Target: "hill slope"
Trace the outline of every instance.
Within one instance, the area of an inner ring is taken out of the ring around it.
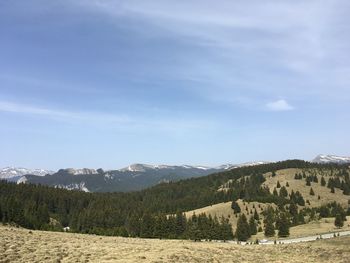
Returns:
[[[164,183],[142,191],[129,193],[86,193],[26,184],[17,185],[8,183],[0,182],[0,211],[3,215],[2,220],[13,222],[26,227],[38,229],[51,229],[57,227],[69,226],[77,232],[111,235],[126,235],[148,237],[183,238],[205,233],[216,239],[216,233],[226,233],[222,229],[228,230],[226,221],[200,217],[185,220],[180,212],[184,212],[234,200],[242,199],[246,202],[273,203],[280,207],[293,203],[289,198],[277,196],[271,193],[271,189],[263,186],[269,173],[276,173],[276,177],[280,176],[278,172],[286,169],[321,170],[333,170],[335,178],[347,178],[349,175],[347,171],[348,167],[334,164],[318,164],[295,160],[280,162],[239,168],[203,177],[187,179],[178,182]],[[216,229],[211,232],[205,225],[209,225]],[[57,222],[54,226],[49,222],[50,218]],[[176,214],[176,217],[164,217],[170,214]],[[335,188],[343,187],[336,184]],[[333,207],[331,213],[336,213]],[[214,232],[220,228],[220,232]],[[196,228],[202,229],[197,232]]]
[[[197,242],[173,240],[143,239],[112,237],[101,237],[90,235],[36,231],[30,231],[23,229],[0,226],[0,231],[2,235],[0,241],[0,262],[83,262],[83,261],[94,262],[182,262],[257,262],[258,257],[260,262],[302,262],[346,262],[350,257],[350,237],[343,237],[334,239],[287,245],[265,246],[245,246],[229,243]]]

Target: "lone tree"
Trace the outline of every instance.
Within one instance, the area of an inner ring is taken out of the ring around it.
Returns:
[[[290,222],[287,217],[285,213],[282,213],[279,218],[278,221],[278,236],[281,237],[288,237],[289,235]]]
[[[310,189],[310,195],[314,196],[315,194],[312,187]]]
[[[337,214],[335,218],[335,220],[334,225],[339,228],[343,227],[344,223],[342,216],[339,214]]]
[[[277,186],[275,187],[280,188],[281,186],[281,185],[279,181],[277,181]]]
[[[250,228],[246,218],[245,214],[241,214],[243,215],[240,215],[238,220],[237,223],[236,236],[239,242],[240,241],[247,241],[250,237],[251,236],[250,232]]]
[[[231,207],[234,211],[234,214],[237,214],[241,212],[241,209],[237,202],[233,201],[231,205]]]

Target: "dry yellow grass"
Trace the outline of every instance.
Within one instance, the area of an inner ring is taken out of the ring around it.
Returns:
[[[276,172],[276,176],[272,177],[270,172],[264,175],[266,179],[263,185],[268,186],[272,194],[274,188],[277,186],[277,180],[284,187],[288,181],[289,187],[286,188],[290,194],[292,190],[301,192],[305,200],[310,200],[310,205],[306,204],[306,207],[316,207],[335,201],[346,207],[348,206],[348,200],[350,200],[350,196],[343,195],[341,190],[335,188],[335,193],[331,193],[330,189],[320,184],[322,174],[325,178],[327,182],[330,176],[330,171],[323,171],[317,174],[320,183],[311,183],[312,186],[306,186],[306,180],[295,180],[293,176],[297,173],[302,173],[303,169],[284,169]],[[291,227],[290,232],[290,237],[301,237],[331,232],[337,229],[334,226],[334,218],[329,218],[311,222],[307,224]],[[223,216],[230,219],[229,220],[235,232],[237,222],[237,218],[234,214],[231,208],[231,202],[217,204],[186,212],[186,216],[189,218],[194,213],[198,214],[205,213],[212,216],[216,216],[219,218]],[[250,211],[254,212],[254,206],[256,209],[260,216],[262,223],[263,217],[260,213],[268,206],[277,207],[273,204],[267,204],[255,202],[244,202],[241,200],[237,201],[241,208],[242,212],[246,214],[248,218],[253,215]],[[313,174],[317,171],[311,170],[303,170],[308,175]],[[253,241],[257,236],[259,239],[263,238],[263,233],[260,233],[256,236],[252,237]],[[346,223],[342,230],[350,230],[349,223]],[[219,191],[225,191],[227,185],[219,186]],[[309,195],[311,187],[313,188],[315,195],[313,196]],[[318,199],[318,195],[320,195],[320,200]],[[347,222],[350,222],[349,217]]]
[[[310,207],[315,207],[335,201],[347,208],[348,200],[350,200],[350,196],[343,195],[342,191],[339,189],[335,189],[335,193],[331,193],[329,188],[320,185],[321,175],[317,175],[319,183],[312,182],[310,186],[306,186],[306,182],[304,178],[301,180],[295,180],[293,176],[297,173],[301,173],[303,169],[285,169],[277,171],[275,177],[271,177],[271,172],[265,175],[266,180],[263,185],[265,185],[269,187],[271,194],[273,190],[277,185],[278,180],[282,186],[286,186],[287,181],[289,185],[287,188],[288,193],[291,193],[292,189],[294,192],[299,191],[303,196],[305,200],[310,200]],[[311,186],[313,189],[315,194],[314,196],[310,195],[310,190]],[[326,181],[328,181],[329,177],[326,172],[324,173]],[[318,200],[318,195],[320,196],[320,200]],[[306,174],[310,173],[307,170]],[[279,189],[276,190],[279,192]]]
[[[229,219],[229,221],[232,225],[234,232],[236,227],[238,217],[237,219],[236,215],[233,212],[231,205],[232,202],[224,202],[226,203],[221,203],[210,206],[205,207],[198,209],[189,211],[185,213],[187,218],[190,218],[193,214],[194,213],[197,215],[204,213],[207,215],[211,215],[212,217],[216,216],[219,218],[223,216]],[[274,208],[277,206],[274,204],[268,204],[256,202],[244,202],[241,200],[236,201],[239,205],[241,209],[242,213],[246,214],[248,218],[253,215],[254,211],[255,208],[259,214],[267,208],[267,206],[271,206]]]
[[[323,234],[331,232],[342,231],[350,230],[350,216],[348,216],[346,222],[344,222],[344,226],[340,229],[335,227],[334,224],[334,218],[323,218],[317,221],[313,221],[307,224],[304,224],[296,226],[290,228],[290,236],[287,238],[294,238],[310,236]],[[251,240],[255,240],[257,237],[259,240],[265,238],[263,232],[261,232],[251,238]],[[270,238],[273,239],[275,238]]]
[[[350,237],[343,237],[330,240],[323,240],[300,244],[260,246],[256,245],[242,246],[230,243],[197,242],[177,240],[159,240],[110,237],[104,237],[89,235],[35,231],[31,231],[24,229],[0,226],[0,262],[248,262],[304,262],[349,262],[350,254]]]

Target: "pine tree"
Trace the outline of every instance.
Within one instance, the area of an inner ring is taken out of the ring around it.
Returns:
[[[256,209],[255,208],[254,215],[254,219],[258,221],[260,219],[259,214],[258,214]]]
[[[344,195],[350,195],[350,185],[346,183],[344,183],[343,192]]]
[[[274,236],[275,235],[274,220],[274,211],[271,206],[265,210],[265,221],[264,219],[265,225],[265,230],[264,232],[265,236],[270,237]]]
[[[306,177],[306,186],[311,186],[311,181],[310,177]]]
[[[280,197],[284,198],[288,197],[288,193],[287,189],[283,186],[284,187],[281,187],[279,195]]]
[[[322,205],[319,210],[319,214],[321,218],[325,218],[330,216],[330,211],[328,207],[324,205]]]
[[[250,234],[250,228],[248,223],[247,220],[246,216],[243,213],[239,218],[237,222],[236,234],[236,238],[240,241],[245,241],[249,239],[251,235]]]
[[[289,183],[287,181],[286,183],[286,187],[289,187]]]
[[[315,194],[312,187],[310,189],[310,195],[314,196]]]
[[[321,180],[321,186],[326,186],[326,182],[324,177],[322,175]]]
[[[269,220],[268,219],[265,226],[265,230],[264,232],[265,236],[270,237],[274,236],[275,234],[274,228],[273,221]]]
[[[281,185],[279,181],[277,181],[277,186],[275,187],[280,188],[281,186]]]
[[[231,205],[231,207],[234,211],[234,214],[237,214],[241,212],[241,209],[237,202],[233,201]]]
[[[278,196],[278,193],[276,188],[274,188],[273,193],[274,196]]]
[[[249,223],[250,235],[254,235],[257,234],[257,225],[253,216],[251,218],[250,216]]]
[[[281,237],[285,237],[289,236],[289,231],[290,223],[285,213],[281,213],[279,218],[278,221],[278,236]]]
[[[342,228],[344,226],[344,222],[342,216],[339,214],[337,214],[335,218],[335,220],[334,225],[339,228]]]
[[[182,235],[186,229],[186,223],[187,223],[186,219],[185,214],[184,214],[180,212],[179,211],[176,215],[176,236],[178,237]]]

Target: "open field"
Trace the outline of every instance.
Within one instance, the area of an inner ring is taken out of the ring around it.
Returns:
[[[304,170],[291,168],[292,169],[285,169],[277,171],[275,177],[271,177],[271,173],[265,174],[266,180],[263,184],[269,187],[271,194],[276,186],[278,180],[282,186],[286,186],[288,181],[289,187],[286,188],[289,194],[293,189],[294,192],[299,191],[304,197],[305,201],[310,200],[310,205],[306,204],[306,206],[317,207],[331,202],[336,201],[345,207],[347,207],[350,196],[343,195],[342,190],[338,189],[335,189],[335,193],[331,193],[329,188],[325,186],[321,186],[320,182],[322,177],[319,173],[317,176],[320,183],[311,182],[311,186],[305,186],[307,185],[304,177],[302,180],[295,180],[294,177],[296,173],[300,173]],[[314,196],[310,195],[310,188],[312,187],[315,194]],[[329,176],[324,172],[325,181],[328,182]],[[310,173],[306,172],[307,176]],[[277,189],[278,192],[281,189]],[[317,197],[320,196],[320,199]]]
[[[229,221],[232,225],[233,229],[235,230],[238,218],[238,214],[236,218],[236,216],[233,211],[231,207],[232,202],[223,202],[225,203],[221,203],[209,206],[194,210],[189,211],[185,213],[187,218],[190,218],[193,214],[194,213],[197,215],[204,213],[213,217],[216,216],[219,218],[223,216],[229,219]],[[245,202],[240,199],[237,202],[241,208],[241,212],[247,215],[248,218],[253,215],[254,211],[255,208],[259,214],[265,209],[269,206],[276,208],[276,204],[268,204],[256,202]]]
[[[231,243],[197,242],[177,240],[138,239],[114,237],[103,237],[90,235],[37,231],[4,226],[0,226],[0,262],[304,262],[349,262],[350,254],[350,237],[344,237],[297,244],[261,246],[255,245],[243,246]]]
[[[348,221],[344,222],[344,226],[340,229],[334,226],[334,222],[335,218],[323,218],[317,221],[313,221],[309,223],[296,226],[290,228],[290,236],[287,238],[295,238],[308,236],[315,235],[325,234],[325,233],[341,231],[346,231],[350,230],[350,216],[347,216],[347,220]],[[261,232],[251,238],[254,241],[257,237],[259,240],[265,238],[263,232]],[[276,232],[276,238],[277,236],[277,230]],[[273,238],[267,238],[270,239],[275,239]]]
[[[304,237],[306,236],[322,234],[330,232],[339,231],[339,229],[334,226],[334,222],[335,218],[323,218],[317,221],[313,221],[309,223],[296,226],[290,228],[290,234],[289,238]],[[225,203],[221,203],[190,211],[185,213],[188,218],[194,213],[196,214],[205,213],[208,215],[220,217],[223,216],[230,219],[229,220],[235,232],[237,222],[237,218],[234,214],[231,208],[231,202],[227,202]],[[248,218],[253,215],[249,211],[254,210],[253,205],[259,213],[269,205],[276,208],[276,204],[266,204],[255,202],[243,202],[241,199],[236,202],[241,206],[242,212],[246,214]],[[346,221],[340,231],[350,230],[350,216],[348,216]],[[265,238],[262,231],[256,235],[252,236],[251,240],[255,240],[256,238],[261,239]],[[247,206],[249,212],[247,214]]]

